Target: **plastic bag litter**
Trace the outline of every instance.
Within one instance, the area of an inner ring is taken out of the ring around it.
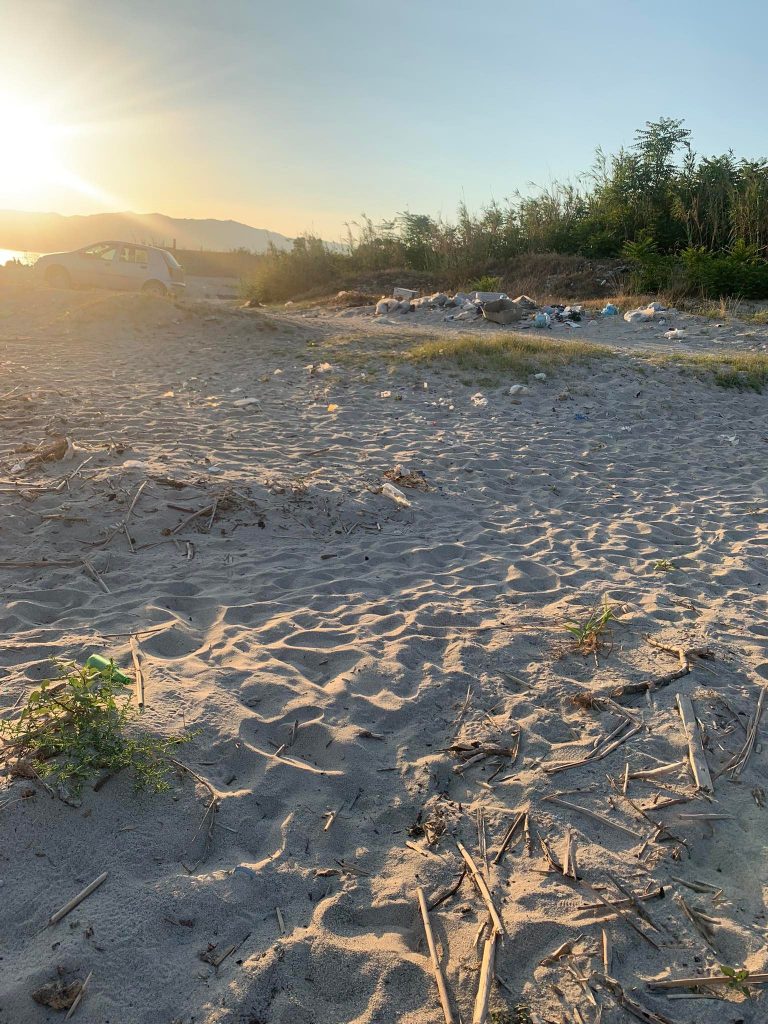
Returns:
[[[259,404],[259,399],[254,397],[246,397],[248,398],[243,398],[233,401],[233,406],[237,408],[243,408]]]
[[[383,297],[376,304],[375,315],[379,316],[395,312],[405,313],[411,311],[411,302],[408,300],[401,300],[393,298],[387,298]]]
[[[380,397],[381,399],[385,399],[391,397],[392,393],[391,390],[382,390],[380,393]]]
[[[513,384],[509,389],[508,395],[524,395],[529,393],[529,389],[527,386],[520,384]]]
[[[547,374],[543,372],[541,372],[534,374],[534,380],[545,381],[547,378]]]
[[[307,370],[310,376],[327,372],[332,369],[332,365],[327,362],[323,362],[319,363],[312,363],[305,366],[304,369]]]
[[[398,488],[388,481],[381,486],[381,493],[402,507],[411,507],[411,503],[404,493]]]
[[[512,300],[523,309],[533,310],[538,308],[538,304],[528,296],[523,294]]]
[[[668,340],[683,340],[687,337],[685,328],[680,329],[672,328],[664,333],[664,338]]]
[[[533,326],[537,328],[545,328],[551,325],[551,319],[550,314],[540,311],[533,317]]]
[[[601,310],[601,315],[605,317],[618,315],[619,311],[618,307],[611,303],[609,303]]]
[[[488,400],[479,392],[471,396],[470,400],[474,406],[479,407],[483,407],[488,405]]]
[[[647,308],[638,308],[625,313],[623,318],[627,323],[644,322],[648,322],[654,319],[655,311]]]

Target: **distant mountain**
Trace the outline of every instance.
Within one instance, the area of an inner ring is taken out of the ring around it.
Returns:
[[[270,242],[280,249],[290,248],[293,240],[281,234],[229,220],[171,218],[161,214],[137,214],[130,212],[69,216],[58,214],[0,210],[0,248],[32,252],[51,252],[75,249],[102,240],[124,240],[170,248],[191,249],[226,252],[241,248],[260,253],[266,252]]]

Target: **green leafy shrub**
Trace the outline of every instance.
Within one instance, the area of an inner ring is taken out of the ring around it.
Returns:
[[[4,743],[0,757],[15,759],[15,770],[31,769],[34,774],[62,785],[73,794],[79,793],[83,783],[103,772],[114,773],[127,768],[133,772],[136,788],[159,792],[168,788],[166,754],[187,739],[182,737],[162,738],[132,729],[132,722],[138,714],[124,685],[113,678],[111,672],[60,662],[58,679],[44,681],[30,696],[16,720],[0,721],[0,738]]]

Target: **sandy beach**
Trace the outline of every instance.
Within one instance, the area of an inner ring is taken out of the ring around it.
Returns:
[[[765,352],[766,326],[686,317],[687,342],[666,343],[660,325],[602,321],[553,330],[547,338],[598,342],[615,355],[526,378],[480,376],[448,365],[388,361],[377,354],[430,330],[453,337],[462,326],[416,314],[379,323],[358,311],[261,310],[106,293],[43,291],[21,286],[4,289],[0,306],[0,711],[9,719],[58,659],[103,654],[132,676],[131,635],[135,636],[146,685],[140,727],[158,735],[191,734],[177,757],[211,788],[174,769],[169,793],[136,795],[125,772],[68,805],[34,781],[0,767],[0,1024],[40,1024],[65,1018],[30,995],[51,980],[93,978],[73,1020],[88,1024],[439,1024],[444,1020],[417,901],[418,886],[434,905],[463,874],[462,845],[485,880],[499,918],[491,1008],[499,1024],[620,1023],[639,1005],[651,1023],[755,1024],[766,1019],[765,997],[728,988],[658,990],[650,982],[721,974],[719,964],[767,973],[768,764],[761,734],[736,772],[768,672],[765,590],[768,580],[768,403],[764,394],[719,387],[705,373],[643,357],[651,352]],[[490,915],[480,891],[468,876],[429,913],[456,1020],[471,1022]],[[566,624],[607,606],[613,614],[596,653],[577,652]],[[56,435],[70,439],[70,458],[17,468],[27,453]],[[47,926],[50,915],[106,870],[107,880],[60,923]],[[712,793],[691,774],[689,739],[711,772]],[[389,480],[407,497],[407,506],[381,492]],[[526,812],[504,852],[499,847],[520,812]],[[694,730],[680,718],[690,698]]]

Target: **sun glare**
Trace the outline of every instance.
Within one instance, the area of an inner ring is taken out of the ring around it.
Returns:
[[[27,200],[38,202],[46,202],[46,192],[55,188],[63,188],[100,198],[99,190],[74,172],[66,165],[66,144],[73,136],[83,134],[83,129],[56,122],[44,107],[19,101],[15,96],[0,93],[0,139],[2,143],[0,150],[0,206]]]

